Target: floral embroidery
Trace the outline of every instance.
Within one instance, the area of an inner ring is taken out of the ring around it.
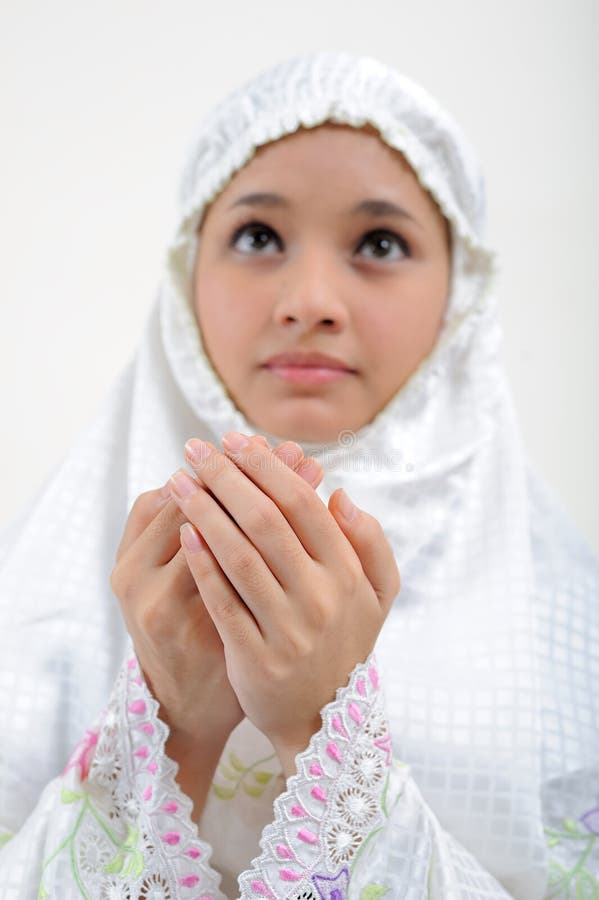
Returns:
[[[69,830],[43,865],[38,898],[50,898],[53,890],[51,867],[62,873],[61,859],[70,865],[73,884],[83,898],[98,897],[104,900],[214,900],[223,896],[218,889],[218,876],[209,866],[210,848],[199,839],[190,817],[191,803],[175,782],[176,765],[164,755],[167,728],[158,717],[158,706],[146,687],[134,655],[123,669],[98,729],[86,731],[65,769],[60,795],[63,804],[72,811]],[[297,757],[297,774],[288,780],[287,790],[274,801],[275,820],[264,829],[261,843],[263,854],[239,877],[242,899],[347,900],[352,867],[383,826],[387,811],[391,742],[376,669],[371,660],[355,669],[348,684],[322,712],[322,729],[314,735],[307,750]],[[218,768],[224,783],[212,785],[215,795],[228,800],[242,792],[251,797],[260,797],[275,776],[269,765],[275,754],[249,763],[230,752]],[[361,900],[377,900],[385,889],[371,884]]]
[[[379,806],[371,794],[357,787],[350,786],[342,791],[337,797],[335,801],[335,806],[337,814],[351,825],[357,827],[363,824],[368,824],[376,819],[379,812]]]
[[[86,730],[84,737],[77,745],[71,757],[64,770],[63,775],[65,775],[71,770],[75,768],[79,768],[81,782],[85,781],[88,776],[98,739],[98,731]]]
[[[257,798],[263,794],[266,786],[274,778],[274,773],[257,767],[276,758],[276,754],[272,754],[256,761],[248,766],[243,763],[235,753],[231,752],[228,756],[229,765],[219,762],[218,770],[231,784],[225,785],[213,783],[212,788],[214,794],[221,799],[229,800],[235,797],[240,787],[249,796]]]
[[[363,787],[371,789],[384,779],[386,773],[385,764],[377,750],[373,750],[367,747],[356,754],[349,768],[349,773],[351,781]]]
[[[117,876],[104,877],[100,887],[100,900],[134,900],[127,884],[119,880]]]
[[[70,830],[43,864],[38,894],[39,900],[55,895],[51,871],[63,858],[70,866],[73,883],[82,898],[98,897],[104,900],[173,900],[187,894],[189,889],[189,900],[211,900],[222,895],[218,889],[219,876],[209,866],[210,847],[198,838],[197,829],[190,817],[191,802],[180,790],[175,780],[176,765],[164,755],[167,728],[158,717],[158,705],[147,688],[133,655],[120,672],[107,710],[101,716],[99,729],[86,731],[65,769],[60,796],[62,803],[72,808]]]
[[[129,825],[126,838],[119,847],[117,853],[110,863],[104,865],[104,871],[110,874],[115,873],[120,874],[123,878],[129,875],[136,879],[144,871],[144,862],[143,855],[138,848],[140,837],[140,828]]]
[[[140,900],[172,900],[172,895],[164,877],[159,874],[154,874],[147,879],[145,879],[140,890]]]
[[[81,809],[71,830],[51,855],[44,862],[38,892],[38,899],[50,897],[44,885],[44,874],[50,865],[63,851],[69,854],[73,876],[82,896],[86,896],[83,882],[86,875],[93,875],[100,871],[108,871],[107,867],[111,849],[121,847],[118,837],[101,817],[88,795],[64,787],[61,792],[61,799],[64,804],[73,804],[81,802]],[[76,840],[79,834],[87,825],[87,816],[91,816],[100,829],[99,833],[95,828],[90,834],[84,835],[78,846]],[[143,870],[143,859],[141,863]]]
[[[346,900],[351,868],[361,849],[382,826],[385,816],[385,798],[391,762],[391,741],[376,669],[372,659],[354,669],[348,686],[338,690],[336,698],[322,710],[322,729],[313,736],[307,749],[296,758],[297,774],[289,779],[286,791],[274,801],[275,821],[264,829],[261,842],[263,853],[239,879],[242,898],[307,898],[313,900]]]
[[[102,832],[90,831],[90,833],[81,837],[77,855],[79,868],[81,872],[90,875],[98,871],[105,871],[113,855],[113,848],[110,842]]]
[[[349,871],[345,866],[333,878],[325,875],[313,874],[312,879],[316,887],[321,900],[346,900],[349,883]]]
[[[584,813],[579,818],[582,828],[572,819],[564,820],[562,829],[545,828],[549,848],[554,848],[567,841],[579,844],[579,855],[577,861],[568,869],[555,859],[550,859],[548,871],[548,888],[545,899],[574,896],[590,900],[599,900],[599,882],[595,876],[586,866],[587,861],[598,843],[599,831],[599,804]]]
[[[360,894],[360,900],[380,900],[390,889],[384,886],[372,883],[363,888]]]
[[[362,838],[359,832],[351,830],[345,824],[335,823],[330,828],[326,836],[326,842],[329,859],[336,865],[341,863],[350,861],[354,856],[356,851],[362,842]]]

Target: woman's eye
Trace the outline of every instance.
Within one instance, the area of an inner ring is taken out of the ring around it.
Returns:
[[[358,246],[358,250],[365,247],[370,248],[369,252],[363,254],[368,258],[377,259],[394,260],[401,259],[409,255],[409,248],[407,242],[398,235],[393,232],[381,230],[371,232],[365,236]]]
[[[234,247],[242,253],[251,254],[269,255],[277,250],[268,250],[269,245],[277,244],[277,249],[281,249],[282,245],[280,239],[273,230],[269,227],[260,223],[255,222],[244,225],[237,230],[234,235],[231,242]]]

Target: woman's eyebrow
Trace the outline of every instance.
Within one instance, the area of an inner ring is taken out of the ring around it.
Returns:
[[[378,199],[365,199],[359,203],[350,210],[350,214],[366,213],[374,216],[378,216],[382,217],[391,216],[408,219],[416,224],[420,224],[406,209],[390,201]]]
[[[420,224],[407,210],[391,201],[371,198],[363,200],[349,210],[349,215],[366,214],[381,217],[392,216],[409,220],[420,226]],[[241,205],[275,207],[290,207],[289,201],[281,195],[270,192],[254,192],[239,197],[228,209],[232,209]]]
[[[232,209],[241,205],[249,205],[253,206],[260,205],[270,207],[287,207],[291,204],[283,197],[275,193],[267,192],[254,192],[240,197],[227,209]]]

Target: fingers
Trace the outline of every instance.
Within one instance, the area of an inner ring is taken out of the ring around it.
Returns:
[[[378,597],[385,616],[401,587],[399,570],[391,547],[378,520],[353,504],[343,489],[338,489],[329,498],[329,508],[353,547],[360,561],[365,574]]]
[[[186,564],[194,579],[203,601],[224,644],[231,641],[236,644],[242,644],[256,637],[259,633],[259,627],[249,610],[224,574],[212,552],[195,527],[190,523],[185,523],[181,528],[180,534],[181,542],[181,550],[185,557]]]
[[[126,597],[135,592],[130,582],[138,580],[141,570],[168,565],[170,578],[181,582],[181,591],[186,594],[195,589],[194,580],[191,576],[181,546],[179,530],[186,518],[176,502],[172,502],[170,490],[166,487],[145,492],[136,499],[130,512],[116,556],[116,564],[111,580],[115,593]],[[296,471],[300,478],[316,486],[322,478],[322,467],[314,460],[305,460],[302,448],[294,442],[285,442],[274,449],[273,454],[291,470]],[[269,443],[260,434],[251,437],[253,446],[259,445],[270,454]],[[262,575],[264,581],[270,581],[271,576],[264,565]],[[238,541],[241,534],[238,528],[232,530]],[[254,572],[251,580],[254,584],[259,573]],[[228,511],[221,506],[222,511],[229,517]],[[218,498],[213,498],[213,503],[219,503]],[[126,563],[121,562],[126,556]],[[299,546],[297,541],[296,552]]]
[[[137,564],[142,569],[164,565],[171,561],[180,548],[179,530],[186,518],[177,504],[172,501],[172,496],[169,489],[169,502],[165,503],[154,516],[148,520],[147,512],[152,500],[143,494],[136,500],[129,517],[117,561],[118,565],[126,557],[127,566],[135,569]],[[125,537],[129,538],[125,546]],[[151,494],[156,492],[146,492]]]
[[[116,553],[117,562],[126,553],[129,548],[161,510],[171,499],[170,492],[167,486],[161,488],[144,492],[137,497],[132,507],[128,517],[121,541]]]
[[[183,616],[188,617],[190,605],[200,602],[195,581],[189,570],[183,551],[180,546],[166,567],[142,571],[143,560],[127,559],[125,565],[116,567],[111,578],[111,586],[118,599],[129,633],[135,638],[157,643],[170,640],[180,629]]]
[[[313,489],[275,455],[263,446],[249,443],[238,451],[229,449],[223,454],[212,445],[192,438],[186,445],[187,459],[199,478],[226,509],[257,548],[281,584],[286,586],[293,575],[281,554],[286,549],[293,550],[293,535],[299,541],[309,556],[322,562],[339,560],[339,554],[347,553],[347,543],[334,525],[327,509]]]
[[[272,571],[267,560],[238,525],[236,518],[202,487],[185,470],[180,469],[170,478],[173,496],[188,521],[195,526],[211,550],[214,557],[226,577],[262,627],[264,622],[274,623],[277,615],[288,603],[276,573]],[[292,558],[301,564],[300,555],[305,556],[305,551],[274,504],[264,498],[275,517],[265,524],[265,530],[272,533],[269,555]],[[245,478],[247,488],[259,495],[259,490]]]
[[[315,488],[321,483],[324,474],[321,464],[314,458],[305,459],[301,446],[294,442],[288,441],[279,445],[272,450],[273,454],[283,461],[288,467],[293,469],[296,473]],[[268,447],[267,442],[264,446]]]
[[[119,546],[116,553],[117,563],[169,502],[173,502],[168,483],[162,487],[144,492],[137,497],[131,508]],[[180,549],[179,528],[183,519],[175,503],[168,516],[162,515],[155,530],[148,537],[157,553],[152,555],[152,559],[159,563],[168,561]],[[299,445],[293,445],[300,450],[299,456],[293,462],[293,453],[287,465],[297,466],[304,457]],[[251,439],[265,447],[270,447],[267,441],[262,435],[254,435]],[[162,530],[167,528],[171,537],[165,541],[161,540]],[[282,451],[283,457],[288,448],[289,441],[275,449]]]
[[[309,458],[302,461],[295,470],[295,471],[315,489],[320,485],[324,476],[324,472],[321,464],[313,458]]]
[[[300,445],[292,441],[286,441],[272,448],[271,452],[285,463],[288,467],[296,472],[300,477],[314,488],[318,487],[324,476],[323,468],[320,462],[314,457],[305,458],[303,450]],[[251,435],[250,440],[270,450],[270,446],[267,440],[261,435]]]

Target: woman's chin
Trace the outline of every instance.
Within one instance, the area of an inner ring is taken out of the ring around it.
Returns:
[[[339,438],[340,433],[350,430],[341,425],[332,427],[330,422],[323,422],[305,415],[299,416],[288,415],[282,416],[253,416],[244,410],[240,410],[255,433],[265,433],[278,442],[293,441],[300,443],[306,443],[327,444],[336,442]]]

